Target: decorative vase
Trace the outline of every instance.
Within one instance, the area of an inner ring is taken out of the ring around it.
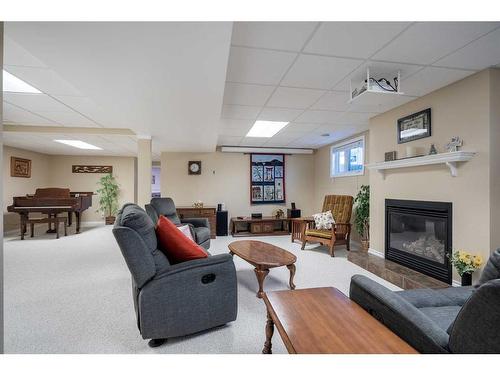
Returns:
[[[461,285],[464,286],[468,286],[472,285],[472,273],[467,272],[467,273],[462,274],[461,279]]]
[[[108,225],[113,225],[115,221],[115,216],[107,216],[105,219],[105,224]]]
[[[361,243],[363,251],[367,252],[369,248],[369,240],[363,239],[362,238]]]

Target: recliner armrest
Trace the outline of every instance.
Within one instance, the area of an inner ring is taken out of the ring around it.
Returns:
[[[191,224],[195,227],[204,227],[209,228],[209,222],[207,218],[185,218],[181,220],[181,223],[186,224]]]
[[[362,275],[355,275],[351,278],[350,291],[350,298],[389,328],[418,351],[422,353],[449,353],[448,345],[449,337],[447,333],[417,308],[396,293],[367,277]]]
[[[156,280],[173,275],[177,273],[185,272],[189,270],[200,268],[205,268],[213,266],[219,264],[230,262],[234,265],[232,256],[229,253],[225,254],[221,254],[210,256],[206,258],[198,259],[190,261],[179,263],[171,266],[159,273],[153,278]]]

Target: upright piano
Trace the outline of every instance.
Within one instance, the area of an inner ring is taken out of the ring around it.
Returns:
[[[92,206],[92,198],[93,192],[72,192],[66,188],[38,188],[34,195],[19,196],[13,198],[13,204],[7,207],[8,212],[17,212],[20,216],[20,225],[21,233],[25,233],[27,220],[30,213],[39,213],[46,214],[50,217],[55,217],[60,214],[66,212],[68,216],[68,225],[72,225],[72,214],[75,213],[76,221],[76,232],[79,233],[81,221],[81,213],[85,210]],[[49,222],[49,231],[52,231],[51,227]]]

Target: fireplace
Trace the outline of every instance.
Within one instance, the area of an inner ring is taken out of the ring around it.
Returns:
[[[452,272],[450,259],[452,248],[452,203],[446,202],[438,202],[403,200],[386,199],[385,204],[386,219],[385,248],[385,258],[435,278],[451,285],[452,279]]]

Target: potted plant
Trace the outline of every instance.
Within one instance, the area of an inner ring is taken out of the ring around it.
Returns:
[[[108,174],[99,179],[97,193],[99,196],[99,211],[103,213],[105,217],[105,225],[112,225],[115,220],[115,215],[118,210],[118,199],[119,187],[115,179],[111,174]]]
[[[458,273],[461,278],[461,282],[462,286],[472,285],[472,273],[476,270],[480,268],[483,262],[482,257],[478,255],[473,255],[463,250],[459,250],[454,252],[451,259],[451,262],[456,269]]]
[[[361,242],[363,250],[367,251],[369,247],[369,206],[370,190],[368,185],[362,185],[355,199],[355,226],[358,233],[361,237]]]

